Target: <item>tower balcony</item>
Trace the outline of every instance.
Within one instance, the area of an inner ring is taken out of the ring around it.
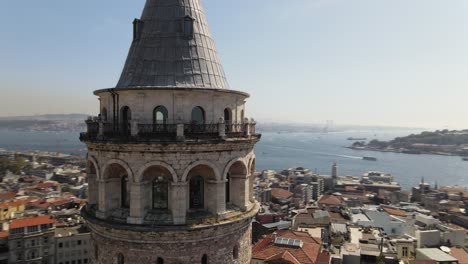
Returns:
[[[244,123],[228,123],[221,119],[219,123],[201,124],[186,122],[178,122],[158,124],[133,121],[126,123],[118,123],[106,122],[96,117],[86,120],[87,132],[80,133],[80,141],[96,141],[135,142],[180,142],[189,141],[212,140],[241,139],[259,138],[261,136],[256,133],[256,121],[246,119]]]

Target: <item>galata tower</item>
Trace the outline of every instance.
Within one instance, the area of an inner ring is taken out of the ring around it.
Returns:
[[[257,212],[258,206],[253,197],[253,174],[255,170],[254,146],[261,137],[255,131],[255,122],[245,116],[245,104],[249,94],[230,89],[217,53],[200,0],[147,0],[141,18],[133,20],[133,38],[127,60],[116,88],[98,90],[93,93],[99,98],[100,106],[99,116],[87,119],[87,132],[80,135],[80,140],[86,143],[88,151],[89,204],[81,211],[92,231],[92,263],[113,264],[135,263],[140,264],[205,263],[249,263],[251,256],[251,221]]]

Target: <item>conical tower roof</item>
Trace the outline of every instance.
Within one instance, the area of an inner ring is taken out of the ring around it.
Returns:
[[[116,88],[141,88],[145,87],[180,88],[225,89],[230,89],[217,53],[214,41],[209,31],[206,17],[200,0],[147,0],[141,19],[134,20],[134,38],[121,76]]]

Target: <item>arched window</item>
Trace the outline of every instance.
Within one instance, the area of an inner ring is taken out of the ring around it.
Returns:
[[[94,254],[95,260],[98,260],[99,254],[99,249],[97,244],[95,244],[94,247]]]
[[[208,264],[208,256],[205,254],[204,254],[201,260],[201,263],[204,264]]]
[[[227,107],[224,111],[224,118],[226,127],[226,131],[228,132],[232,130],[231,126],[232,122],[232,113],[230,109],[228,108]]]
[[[236,245],[233,249],[233,259],[238,259],[239,257],[239,247]]]
[[[124,258],[123,254],[119,253],[117,256],[117,264],[124,264],[125,260],[124,262]]]
[[[228,108],[227,107],[224,111],[224,119],[226,123],[228,123],[232,122],[232,117],[231,110]]]
[[[158,257],[157,260],[156,264],[164,264],[164,260],[160,257]]]
[[[131,110],[128,106],[124,106],[121,111],[121,125],[122,131],[127,132],[129,132],[130,128],[129,122],[131,121],[132,117]]]
[[[107,110],[104,106],[104,108],[102,108],[101,115],[101,120],[103,121],[107,121],[108,115]]]
[[[191,118],[192,123],[199,124],[204,124],[205,122],[205,112],[202,107],[196,106],[198,107],[194,107],[192,111]]]
[[[130,206],[130,200],[129,187],[129,183],[128,176],[124,175],[126,176],[121,177],[121,207],[124,208],[129,208]]]
[[[226,186],[225,195],[226,203],[229,203],[230,201],[230,182],[231,180],[229,172],[226,177]]]
[[[194,19],[189,16],[187,16],[184,18],[183,25],[183,32],[185,37],[189,39],[191,39],[193,38],[194,28]]]
[[[204,181],[203,177],[199,176],[195,176],[190,179],[190,208],[193,209],[203,209],[204,207]]]
[[[153,208],[156,209],[167,209],[168,207],[168,180],[163,176],[159,176],[154,179],[153,184]]]
[[[154,109],[153,114],[153,123],[156,124],[166,124],[167,122],[168,116],[168,112],[165,106],[158,106]]]

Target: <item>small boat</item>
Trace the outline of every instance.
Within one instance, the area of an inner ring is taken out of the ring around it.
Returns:
[[[468,157],[463,157],[462,160],[464,161],[468,161]]]
[[[377,158],[373,157],[364,157],[361,159],[365,160],[370,161],[377,161]]]

